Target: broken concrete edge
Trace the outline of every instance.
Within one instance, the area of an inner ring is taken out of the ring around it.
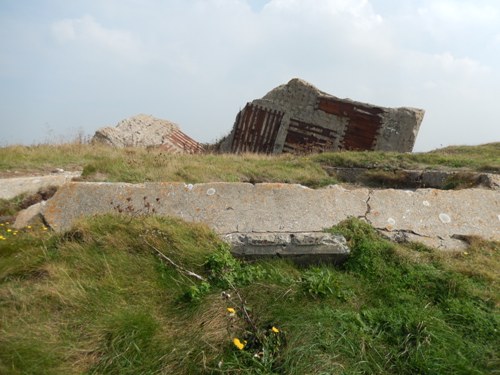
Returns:
[[[51,186],[59,187],[72,180],[81,176],[82,172],[80,171],[64,171],[48,175],[29,177],[19,177],[0,179],[0,199],[10,200],[24,194],[35,194],[41,189]]]
[[[221,236],[223,240],[230,245],[232,254],[238,257],[251,260],[269,257],[277,257],[291,260],[296,263],[305,264],[309,264],[330,263],[339,264],[343,262],[348,258],[350,251],[345,238],[340,235],[336,235],[326,232],[274,232],[254,233],[232,233]]]

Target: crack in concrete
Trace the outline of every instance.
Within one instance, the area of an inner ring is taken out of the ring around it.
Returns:
[[[367,199],[365,200],[366,208],[364,215],[360,216],[358,216],[359,219],[363,219],[368,223],[371,225],[371,221],[368,219],[368,215],[371,211],[370,201],[371,199],[371,195],[373,192],[374,191],[370,189],[368,192]]]

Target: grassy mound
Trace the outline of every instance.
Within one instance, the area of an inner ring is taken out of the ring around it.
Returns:
[[[341,267],[328,266],[301,268],[281,260],[244,263],[232,257],[224,244],[206,227],[166,218],[146,217],[101,216],[82,222],[65,234],[56,235],[39,226],[16,232],[4,224],[0,229],[0,374],[184,374],[203,373],[250,374],[355,374],[387,373],[392,374],[439,373],[470,374],[491,373],[499,368],[498,356],[499,338],[498,292],[499,244],[472,239],[468,251],[460,253],[441,253],[417,244],[401,245],[382,240],[366,223],[351,219],[330,230],[345,235],[352,249],[352,257]]]
[[[148,181],[164,181],[193,183],[206,182],[273,182],[296,183],[315,188],[338,182],[326,172],[324,167],[363,167],[392,170],[401,168],[414,169],[453,169],[462,170],[500,172],[500,142],[478,146],[454,146],[426,153],[360,152],[343,152],[327,153],[305,156],[285,154],[280,155],[234,154],[169,155],[158,149],[130,148],[120,149],[99,145],[75,144],[25,146],[12,146],[0,148],[0,173],[8,175],[15,171],[19,173],[46,173],[57,167],[67,169],[78,169],[83,171],[83,180],[90,181],[128,182],[133,183]]]

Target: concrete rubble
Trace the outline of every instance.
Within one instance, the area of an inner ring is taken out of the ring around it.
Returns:
[[[134,215],[153,214],[178,217],[187,221],[204,223],[223,236],[234,234],[253,234],[320,233],[349,217],[362,218],[393,239],[418,241],[430,246],[445,249],[464,248],[464,243],[459,237],[473,235],[492,240],[500,240],[500,202],[498,190],[477,189],[451,190],[419,189],[415,191],[387,189],[383,190],[371,190],[364,188],[346,189],[339,185],[333,185],[326,188],[314,190],[299,185],[279,184],[219,183],[188,184],[180,183],[147,183],[141,184],[72,182],[61,187],[52,199],[47,202],[42,211],[47,224],[57,231],[66,231],[81,217],[107,213],[118,213]]]
[[[16,197],[22,194],[33,194],[44,188],[51,186],[60,186],[73,179],[81,176],[81,171],[69,172],[62,171],[50,175],[30,177],[20,177],[0,179],[0,199],[4,199],[8,200]]]
[[[401,189],[428,188],[445,189],[455,188],[455,186],[464,185],[467,187],[483,187],[496,190],[500,190],[500,175],[488,173],[483,173],[468,171],[425,170],[398,169],[390,170],[376,168],[362,168],[332,167],[326,166],[323,167],[330,176],[333,176],[342,182],[367,186],[389,187]],[[380,178],[384,176],[384,181]]]
[[[107,127],[97,130],[91,141],[94,143],[100,143],[116,147],[159,147],[170,153],[197,153],[203,151],[203,146],[199,143],[191,138],[181,131],[178,125],[169,121],[156,118],[151,115],[140,114],[121,121],[114,127]]]
[[[221,143],[220,150],[224,152],[250,152],[269,153],[298,152],[302,153],[322,151],[347,150],[373,150],[411,152],[424,114],[424,110],[406,107],[398,108],[387,108],[359,102],[348,99],[341,99],[321,91],[309,83],[295,77],[286,84],[272,90],[262,98],[254,100],[246,105],[237,115],[232,131]]]
[[[324,262],[333,263],[340,263],[347,259],[350,250],[344,237],[342,236],[324,232],[297,232],[291,233],[282,232],[278,233],[229,233],[222,238],[231,245],[233,254],[246,258],[252,259],[257,257],[274,256],[291,258],[296,262],[307,263],[307,264]]]

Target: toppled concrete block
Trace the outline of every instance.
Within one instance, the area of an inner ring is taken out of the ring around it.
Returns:
[[[275,256],[287,258],[299,263],[341,263],[348,257],[350,250],[343,236],[322,232],[302,232],[288,233],[281,232],[277,233],[231,233],[222,238],[231,245],[233,254],[246,258],[266,257]]]
[[[114,127],[107,127],[97,130],[92,139],[92,143],[101,143],[116,147],[159,147],[170,153],[197,153],[203,151],[203,146],[182,132],[178,125],[169,121],[155,118],[151,115],[140,114],[121,121]]]
[[[233,129],[221,144],[220,149],[224,152],[255,152],[264,153],[333,151],[338,150],[376,150],[406,152],[411,153],[425,110],[405,107],[399,108],[387,108],[336,97],[319,90],[307,82],[296,78],[272,90],[261,99],[257,99],[248,104],[237,115]]]

